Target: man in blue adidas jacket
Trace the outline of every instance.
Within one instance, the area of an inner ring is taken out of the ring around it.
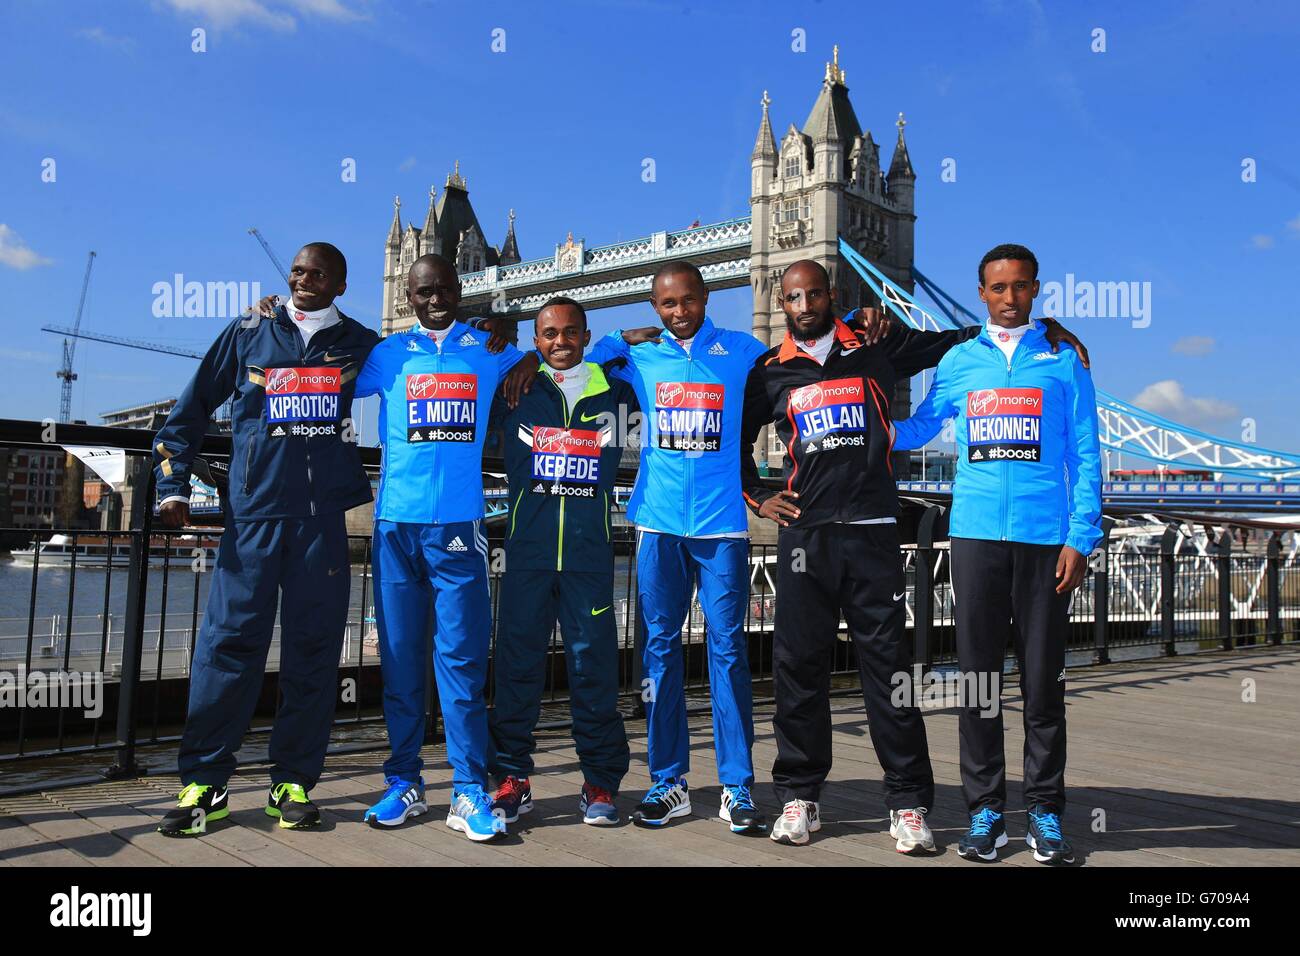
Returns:
[[[494,752],[491,769],[500,779],[493,807],[509,824],[533,807],[530,781],[549,641],[558,617],[561,628],[577,754],[584,779],[578,805],[584,824],[609,825],[618,822],[615,797],[629,764],[629,750],[618,702],[619,651],[615,609],[610,511],[629,418],[636,409],[635,397],[628,383],[608,376],[600,365],[582,360],[590,335],[582,305],[564,296],[548,300],[536,317],[534,343],[544,360],[532,387],[512,410],[501,397],[494,404],[492,430],[502,429],[510,502],[494,661],[495,695],[490,721]]]
[[[1101,540],[1101,475],[1094,389],[1088,372],[1071,349],[1052,352],[1039,323],[1029,321],[1030,309],[1039,290],[1037,258],[1023,246],[1002,244],[981,260],[979,296],[988,306],[989,324],[978,337],[953,349],[940,361],[930,393],[910,420],[895,422],[897,449],[919,448],[935,436],[946,418],[956,418],[957,467],[950,530],[958,660],[962,673],[975,673],[997,702],[1008,638],[1014,638],[1024,702],[1024,796],[1028,813],[1028,841],[1040,863],[1072,863],[1072,851],[1061,832],[1066,754],[1064,671],[1070,593],[1083,582],[1088,556]],[[1006,792],[1001,708],[990,714],[974,700],[959,715],[961,773],[972,826],[959,843],[959,855],[990,860],[1007,841],[1003,818]]]
[[[453,795],[446,825],[479,842],[504,833],[505,823],[492,814],[487,773],[489,738],[484,692],[489,651],[491,609],[480,462],[494,393],[512,367],[531,377],[538,361],[508,345],[499,355],[487,350],[488,335],[457,320],[461,286],[452,263],[438,255],[425,255],[414,262],[408,276],[407,298],[419,321],[411,330],[391,335],[374,348],[357,381],[357,396],[381,395],[379,427],[384,456],[373,534],[377,621],[384,691],[384,711],[392,753],[385,765],[386,793],[364,816],[373,826],[395,826],[426,810],[420,753],[424,733],[426,642],[432,625],[434,666],[453,777]]]
[[[202,626],[195,647],[186,724],[179,751],[180,804],[166,815],[158,830],[168,836],[195,835],[229,814],[226,785],[258,699],[279,601],[281,626],[280,699],[270,740],[271,790],[265,811],[286,828],[315,827],[321,817],[307,795],[321,773],[334,712],[337,673],[350,597],[350,570],[345,522],[346,510],[371,500],[370,485],[357,451],[351,419],[354,380],[379,336],[340,312],[333,302],[346,289],[346,261],[337,247],[314,242],[299,250],[287,279],[293,299],[267,319],[257,315],[234,320],[214,343],[157,435],[154,455],[163,524],[176,529],[189,523],[189,475],[214,411],[229,397],[232,403],[232,453],[226,502],[227,526],[220,543]]]
[[[747,373],[767,347],[748,333],[717,328],[705,313],[708,293],[698,268],[680,260],[661,267],[653,279],[651,301],[667,334],[644,330],[609,335],[594,346],[588,358],[598,363],[623,357],[643,414],[640,467],[627,514],[638,529],[637,573],[639,612],[647,633],[643,655],[651,787],[634,813],[634,823],[655,827],[692,812],[685,776],[689,769],[689,738],[683,685],[682,632],[695,582],[706,622],[714,737],[722,795],[720,814],[735,832],[761,832],[766,822],[752,799],[752,693],[748,647],[743,627],[749,590],[747,510],[740,490],[740,426]]]

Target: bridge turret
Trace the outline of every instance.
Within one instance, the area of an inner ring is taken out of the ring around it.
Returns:
[[[437,191],[435,186],[431,185],[429,191],[429,203],[424,226],[421,232],[421,254],[438,253],[442,252],[437,247],[437,217],[435,204]]]
[[[505,266],[519,263],[521,259],[515,233],[515,210],[510,208],[508,216],[508,231],[499,254],[499,265]]]
[[[393,201],[394,205],[393,216],[385,246],[383,280],[383,300],[380,313],[381,319],[381,328],[386,333],[395,315],[395,293],[397,278],[401,271],[400,261],[402,234],[400,211],[401,202],[400,197],[395,196]]]

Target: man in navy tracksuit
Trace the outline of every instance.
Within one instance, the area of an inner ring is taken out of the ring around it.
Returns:
[[[583,306],[571,299],[557,296],[546,303],[536,318],[534,342],[544,361],[531,388],[512,411],[501,397],[494,402],[492,431],[502,430],[510,505],[507,530],[505,572],[501,581],[495,659],[495,697],[490,719],[494,752],[490,770],[501,779],[493,807],[509,824],[533,807],[529,777],[533,769],[534,736],[545,678],[547,647],[558,615],[569,682],[574,739],[584,779],[578,805],[585,824],[608,825],[618,822],[614,799],[629,763],[629,750],[618,702],[618,646],[614,605],[610,509],[627,423],[637,401],[629,385],[582,358],[590,339]]]
[[[290,271],[291,302],[268,319],[256,315],[233,321],[212,346],[155,439],[154,455],[163,524],[176,529],[188,523],[189,475],[214,410],[232,396],[232,446],[226,514],[229,519],[219,547],[203,623],[195,645],[186,724],[179,752],[180,801],[158,828],[166,836],[196,835],[209,823],[228,816],[227,783],[258,698],[279,602],[281,631],[280,700],[270,741],[271,785],[266,811],[288,829],[315,826],[321,817],[307,795],[321,773],[335,707],[337,673],[350,597],[350,570],[344,512],[371,500],[370,484],[360,462],[350,415],[356,375],[379,337],[332,305],[346,287],[346,261],[337,248],[312,242],[297,254]]]
[[[531,379],[538,362],[509,345],[498,355],[488,350],[488,333],[472,329],[457,317],[461,287],[453,265],[441,256],[425,255],[415,261],[408,276],[407,297],[418,319],[413,329],[387,337],[372,352],[357,381],[357,396],[381,395],[379,429],[385,452],[373,533],[377,623],[384,689],[384,711],[392,753],[384,768],[386,793],[364,816],[373,826],[396,826],[427,809],[421,772],[429,633],[433,631],[433,660],[453,777],[453,794],[446,824],[475,841],[487,841],[504,832],[504,822],[492,814],[488,783],[489,734],[484,694],[489,652],[491,616],[481,463],[493,395],[510,369],[520,366]]]
[[[1052,352],[1040,324],[1028,317],[1039,288],[1037,258],[1022,245],[1001,245],[987,253],[980,264],[980,297],[987,305],[990,320],[979,336],[944,355],[924,403],[910,419],[895,423],[897,449],[919,448],[935,436],[946,418],[956,419],[957,468],[950,525],[952,575],[959,668],[999,698],[1008,637],[1014,642],[1024,703],[1024,795],[1028,819],[1026,840],[1041,863],[1070,863],[1074,854],[1061,832],[1066,754],[1065,657],[1070,593],[1083,582],[1088,556],[1101,540],[1101,474],[1094,387],[1086,367],[1073,349]],[[979,701],[965,701],[959,713],[961,774],[972,827],[957,845],[960,856],[992,860],[1007,841],[1004,819],[1006,789],[1002,710]]]

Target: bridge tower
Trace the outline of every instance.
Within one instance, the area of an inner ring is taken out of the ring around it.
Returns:
[[[751,160],[752,247],[750,268],[753,299],[753,335],[777,346],[787,331],[779,301],[781,277],[786,267],[799,259],[812,259],[826,266],[841,310],[876,304],[876,298],[837,252],[841,235],[899,285],[912,291],[911,270],[914,246],[914,174],[905,143],[903,115],[899,113],[895,151],[887,174],[882,172],[879,149],[870,132],[862,129],[849,98],[845,72],[839,67],[837,46],[826,66],[822,87],[802,130],[790,122],[778,145],[769,114],[771,100],[764,91],[760,125]],[[766,461],[772,471],[780,469],[783,450],[773,431],[757,452],[760,465]],[[904,416],[910,409],[910,382],[902,381],[894,397],[896,412]]]
[[[400,213],[400,197],[395,198],[393,216],[385,246],[381,334],[387,336],[393,332],[406,330],[414,321],[414,315],[406,301],[406,278],[412,263],[420,256],[431,253],[442,255],[452,261],[461,276],[493,266],[514,264],[520,261],[516,235],[514,209],[510,211],[507,234],[501,248],[488,244],[469,199],[468,187],[456,161],[453,173],[448,175],[441,199],[437,199],[437,188],[430,187],[428,208],[423,228],[417,227],[411,221],[403,231]]]

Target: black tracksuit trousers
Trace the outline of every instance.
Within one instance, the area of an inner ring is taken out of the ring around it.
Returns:
[[[832,523],[805,528],[782,528],[778,535],[777,595],[774,625],[773,663],[776,710],[773,723],[779,752],[772,771],[776,794],[783,804],[795,798],[816,801],[832,764],[832,732],[829,696],[831,668],[841,612],[846,620],[859,665],[871,741],[884,772],[885,805],[892,810],[933,806],[934,785],[925,730],[919,709],[895,707],[890,698],[900,671],[911,681],[912,648],[905,636],[905,582],[896,524],[859,525]]]
[[[951,565],[959,670],[993,681],[994,701],[1000,694],[1004,661],[1009,636],[1014,642],[1020,676],[1024,726],[1024,800],[1026,808],[1063,812],[1065,801],[1066,727],[1064,668],[1070,594],[1056,595],[1055,569],[1062,546],[957,538],[951,538]],[[1006,790],[1002,711],[1000,704],[990,716],[973,704],[959,711],[960,763],[964,796],[971,814],[986,807],[1000,813],[1005,810]]]

